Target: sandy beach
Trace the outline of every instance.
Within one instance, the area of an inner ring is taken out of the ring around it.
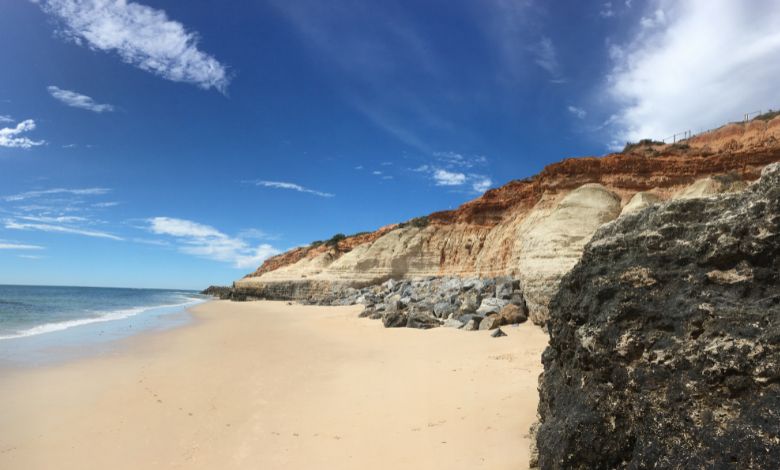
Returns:
[[[308,468],[527,469],[530,425],[535,418],[540,357],[548,336],[531,323],[504,328],[509,337],[494,339],[486,332],[465,332],[447,328],[424,331],[404,328],[384,329],[380,322],[357,318],[360,307],[307,307],[276,302],[232,303],[218,300],[193,308],[194,323],[174,330],[143,334],[121,341],[111,352],[54,366],[0,371],[0,469],[114,469],[163,468],[244,469]]]

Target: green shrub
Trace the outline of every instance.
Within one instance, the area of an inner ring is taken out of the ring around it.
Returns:
[[[398,228],[403,228],[409,226],[417,228],[424,228],[428,226],[430,222],[429,218],[426,215],[421,217],[417,217],[404,222],[398,224]]]
[[[624,153],[639,149],[645,147],[645,148],[660,145],[664,145],[664,142],[654,140],[650,139],[643,139],[638,142],[634,143],[627,142],[622,152]]]
[[[776,111],[770,110],[766,113],[764,113],[757,116],[752,119],[755,120],[768,121],[770,120],[779,115],[780,115],[780,111]]]
[[[328,240],[324,243],[329,247],[333,247],[337,246],[339,242],[347,238],[346,237],[343,233],[338,233],[333,236]]]

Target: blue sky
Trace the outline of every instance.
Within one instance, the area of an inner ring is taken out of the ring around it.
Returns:
[[[0,237],[0,283],[193,288],[228,283],[254,269],[266,256],[341,232],[351,234],[461,204],[491,187],[536,173],[548,164],[569,156],[600,155],[631,140],[713,127],[752,111],[780,105],[775,79],[780,71],[780,9],[775,2],[628,0],[602,2],[521,0],[419,1],[280,0],[235,2],[193,1],[21,0],[0,5]]]

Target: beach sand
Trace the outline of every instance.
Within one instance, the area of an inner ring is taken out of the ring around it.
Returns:
[[[191,309],[196,320],[191,325],[164,332],[146,333],[121,341],[111,352],[58,365],[0,372],[0,469],[142,469],[165,468],[210,469],[440,469],[527,469],[529,452],[528,430],[535,417],[540,357],[548,339],[541,329],[528,323],[515,327],[503,327],[509,337],[492,339],[487,331],[465,332],[444,327],[432,330],[386,329],[377,321],[356,318],[361,307],[289,306],[282,302],[233,303],[215,300]]]

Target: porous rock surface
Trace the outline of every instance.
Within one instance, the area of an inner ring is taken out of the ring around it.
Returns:
[[[550,305],[550,344],[543,356],[544,372],[540,382],[540,424],[537,429],[538,465],[543,469],[642,468],[718,468],[757,469],[780,468],[780,164],[765,167],[762,178],[741,193],[673,201],[624,216],[600,228],[585,249],[582,259],[564,278]]]

